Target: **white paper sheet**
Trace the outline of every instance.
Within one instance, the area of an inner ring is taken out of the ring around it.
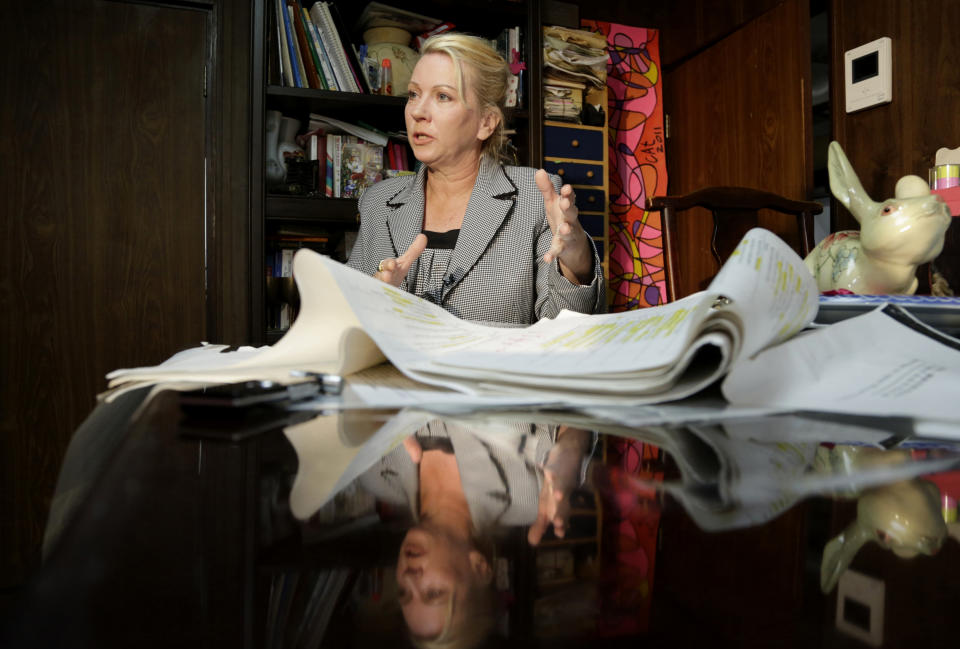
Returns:
[[[960,422],[960,350],[905,325],[884,312],[884,306],[874,311],[804,334],[737,364],[723,381],[723,394],[731,403],[741,405],[775,405],[800,409],[873,415],[904,416],[948,422]],[[907,318],[913,318],[900,309]]]

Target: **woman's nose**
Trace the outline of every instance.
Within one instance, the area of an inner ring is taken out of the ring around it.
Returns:
[[[412,99],[408,101],[408,109],[410,114],[414,119],[419,120],[425,119],[427,115],[427,108],[425,102],[421,99]]]

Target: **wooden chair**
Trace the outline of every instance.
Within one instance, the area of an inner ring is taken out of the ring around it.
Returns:
[[[766,191],[740,187],[710,187],[682,196],[656,196],[648,199],[648,210],[661,212],[662,222],[664,265],[667,289],[666,300],[674,300],[696,291],[704,289],[747,231],[754,227],[766,227],[782,237],[804,258],[814,246],[813,235],[813,217],[824,209],[819,203],[791,200]],[[680,213],[697,207],[709,210],[713,216],[712,231],[709,248],[717,267],[710,269],[705,266],[710,261],[698,259],[685,259],[682,267],[701,270],[690,274],[704,277],[684,277],[681,268],[681,257],[693,255],[701,258],[706,249],[707,231],[711,226],[702,219],[702,211],[688,215],[692,220],[680,224]],[[761,218],[761,210],[778,213],[771,218],[765,215]],[[792,220],[781,215],[794,216]]]

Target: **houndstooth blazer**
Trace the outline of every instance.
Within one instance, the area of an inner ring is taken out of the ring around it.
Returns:
[[[468,204],[459,236],[441,285],[427,285],[420,297],[433,301],[462,319],[509,325],[527,325],[545,317],[553,317],[563,308],[584,313],[605,311],[605,289],[601,263],[594,246],[594,278],[589,285],[577,286],[563,277],[557,262],[547,265],[541,259],[549,249],[552,236],[546,217],[542,196],[536,185],[533,168],[504,166],[484,157]],[[424,217],[426,168],[422,167],[416,176],[405,176],[380,182],[367,189],[360,200],[360,231],[347,265],[370,275],[374,274],[381,260],[400,256],[421,231]],[[421,270],[415,261],[400,288],[411,291]],[[559,190],[559,177],[551,176],[555,188]]]

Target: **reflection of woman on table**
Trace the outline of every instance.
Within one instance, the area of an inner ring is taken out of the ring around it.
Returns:
[[[463,426],[435,419],[361,476],[361,483],[383,501],[409,506],[416,522],[401,543],[396,574],[400,602],[405,621],[415,641],[425,644],[462,647],[469,637],[481,641],[493,623],[492,546],[496,531],[512,526],[529,526],[528,539],[535,546],[550,526],[558,537],[565,535],[570,493],[579,484],[593,435],[586,431],[561,427],[555,430],[540,426],[518,426],[515,437],[498,435],[497,441],[488,441]]]
[[[524,326],[565,309],[588,313],[603,311],[606,302],[602,271],[594,245],[580,225],[572,188],[541,170],[500,164],[505,146],[503,107],[509,73],[506,63],[484,40],[471,36],[449,33],[431,37],[424,45],[410,81],[405,120],[411,148],[422,165],[416,176],[406,176],[377,183],[365,192],[360,202],[361,228],[348,265],[436,303],[463,319]]]

